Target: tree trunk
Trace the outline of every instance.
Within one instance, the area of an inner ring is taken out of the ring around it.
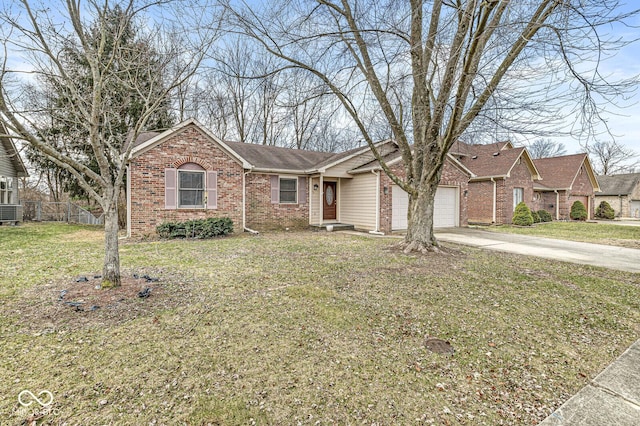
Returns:
[[[110,206],[106,206],[104,213],[105,223],[105,255],[103,269],[102,287],[105,288],[121,286],[120,265],[118,239],[118,233],[119,229],[118,220],[118,208],[117,197],[109,201]]]
[[[408,221],[408,228],[403,245],[405,253],[413,251],[418,251],[424,253],[431,251],[438,251],[438,243],[433,232],[433,217],[434,199],[437,188],[437,182],[425,184],[419,191],[417,197],[410,196],[409,202]]]

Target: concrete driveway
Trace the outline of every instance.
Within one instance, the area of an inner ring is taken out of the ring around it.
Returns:
[[[640,250],[595,244],[554,239],[493,232],[470,228],[448,228],[436,230],[436,237],[441,241],[463,244],[493,250],[520,254],[601,267],[631,272],[640,273]]]

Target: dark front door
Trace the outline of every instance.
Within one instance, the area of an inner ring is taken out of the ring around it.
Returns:
[[[336,213],[336,182],[324,182],[323,187],[323,220],[334,220],[337,218]]]

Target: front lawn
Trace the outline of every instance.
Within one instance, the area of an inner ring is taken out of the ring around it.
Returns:
[[[607,223],[583,222],[578,221],[564,222],[554,221],[554,222],[538,224],[530,227],[516,227],[508,225],[487,227],[482,228],[490,231],[552,238],[601,244],[640,249],[640,226],[630,226],[616,225],[615,222]]]
[[[535,424],[569,398],[634,342],[640,332],[640,279],[639,275],[449,245],[444,255],[407,256],[390,247],[397,240],[321,232],[280,233],[209,240],[123,242],[121,252],[124,273],[136,283],[145,275],[159,279],[148,298],[116,298],[94,310],[73,308],[61,291],[95,284],[92,275],[101,271],[102,233],[94,228],[62,225],[0,226],[0,337],[3,346],[0,364],[0,419],[14,425],[43,416],[37,424],[298,424]],[[51,392],[55,401],[45,410],[28,410],[17,403],[22,390]],[[429,352],[423,344],[429,335],[444,339],[456,349],[452,356]],[[89,283],[75,283],[77,277],[88,276]]]

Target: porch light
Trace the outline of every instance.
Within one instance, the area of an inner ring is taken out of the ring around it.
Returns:
[[[388,188],[389,187],[385,186],[384,185],[383,190],[384,195],[387,195],[388,193]]]
[[[318,190],[319,186],[318,184],[314,184],[313,186],[313,190],[316,191]]]

